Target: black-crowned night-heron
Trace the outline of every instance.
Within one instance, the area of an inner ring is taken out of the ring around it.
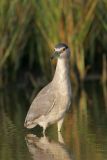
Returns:
[[[55,46],[53,56],[52,54],[51,59],[56,58],[58,59],[55,73],[52,81],[46,86],[42,89],[33,101],[26,117],[24,126],[27,128],[33,128],[37,125],[39,125],[43,127],[43,133],[45,133],[45,129],[49,126],[48,125],[52,124],[56,122],[58,123],[58,131],[61,131],[61,127],[63,122],[64,116],[70,105],[71,101],[71,88],[70,73],[69,64],[70,54],[70,50],[67,45],[63,43],[60,43]]]

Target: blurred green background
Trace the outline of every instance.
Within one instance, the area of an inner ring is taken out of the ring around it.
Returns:
[[[24,160],[22,159],[32,160],[32,157],[29,152],[25,141],[25,137],[28,132],[23,125],[29,107],[33,99],[39,90],[52,79],[54,73],[56,62],[50,60],[50,55],[52,54],[55,44],[62,42],[67,43],[71,50],[71,76],[73,97],[72,98],[72,104],[70,109],[66,116],[62,130],[62,135],[64,139],[66,147],[76,160],[107,160],[107,0],[0,0],[0,126],[0,160]],[[51,126],[47,129],[46,133],[53,141],[57,139],[56,124]],[[40,134],[40,130],[35,127],[34,132]],[[35,159],[41,159],[35,156]]]
[[[77,86],[78,78],[81,82],[85,79],[100,79],[106,82],[106,71],[107,55],[106,57],[107,49],[106,45],[107,41],[107,0],[58,0],[44,0],[11,0],[1,0],[0,3],[0,84],[1,86],[5,85],[9,82],[15,82],[21,80],[26,80],[26,76],[34,85],[37,77],[44,77],[45,80],[49,80],[52,78],[52,74],[50,74],[52,67],[49,60],[49,57],[53,50],[54,45],[60,42],[64,42],[68,44],[71,50],[71,74],[72,80]]]

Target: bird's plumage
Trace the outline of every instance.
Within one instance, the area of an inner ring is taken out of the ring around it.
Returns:
[[[29,109],[25,122],[29,121],[32,125],[32,122],[44,115],[44,116],[49,112],[51,111],[52,107],[53,106],[49,104],[53,104],[55,97],[54,90],[52,88],[52,83],[50,83],[42,89],[34,99],[30,107],[30,111]]]
[[[69,63],[69,59],[70,51],[67,45],[63,43],[59,43],[59,44],[55,46],[55,48],[56,52],[53,56],[55,55],[58,59],[58,60],[55,73],[52,81],[40,91],[33,101],[31,105],[25,120],[25,127],[29,128],[33,128],[34,127],[38,124],[43,127],[44,131],[46,131],[45,130],[49,124],[52,124],[58,121],[59,122],[58,129],[60,130],[62,125],[64,114],[65,116],[66,111],[69,107],[71,102],[71,84],[70,80]],[[57,55],[58,53],[58,57]]]

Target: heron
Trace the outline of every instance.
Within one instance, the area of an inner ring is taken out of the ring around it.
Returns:
[[[53,124],[56,123],[57,123],[57,128],[58,132],[61,132],[61,130],[65,115],[66,112],[69,108],[70,107],[72,94],[71,89],[70,69],[69,60],[70,62],[70,48],[64,43],[58,43],[54,48],[54,52],[51,56],[51,59],[57,58],[57,62],[55,72],[53,78],[49,84],[48,84],[43,88],[40,91],[34,99],[29,109],[26,117],[25,120],[24,126],[29,129],[36,127],[38,125],[42,127],[43,127],[43,134],[45,134],[45,131],[48,126]]]

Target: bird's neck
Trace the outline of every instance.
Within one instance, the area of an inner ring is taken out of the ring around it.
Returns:
[[[70,75],[69,62],[69,58],[67,57],[65,58],[59,58],[57,64],[54,76],[53,81],[55,81],[55,83],[63,83],[69,80],[70,80]]]

